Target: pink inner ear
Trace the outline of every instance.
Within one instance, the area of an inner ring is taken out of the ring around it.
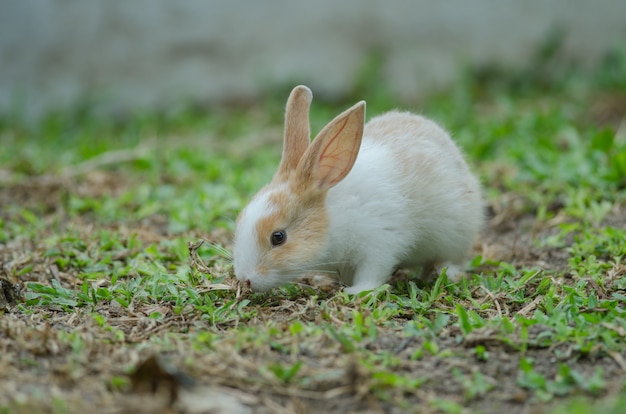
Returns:
[[[304,154],[298,166],[297,178],[299,185],[313,189],[325,191],[340,182],[351,170],[359,152],[364,126],[365,103],[361,101],[339,115],[323,128]]]
[[[318,160],[318,173],[321,183],[331,186],[335,185],[345,177],[351,170],[359,150],[361,129],[350,125],[350,118],[347,116],[330,137],[326,139],[327,143],[323,148]]]

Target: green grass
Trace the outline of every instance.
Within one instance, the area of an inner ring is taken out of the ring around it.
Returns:
[[[85,406],[82,395],[101,408],[125,407],[132,395],[128,374],[150,353],[164,353],[199,383],[239,389],[259,412],[275,412],[278,405],[343,412],[397,408],[411,412],[488,413],[532,407],[539,412],[587,414],[597,411],[619,413],[625,397],[626,319],[626,134],[626,59],[616,54],[591,74],[575,70],[468,73],[465,81],[440,96],[407,107],[440,121],[452,132],[483,181],[491,218],[471,263],[469,278],[453,284],[443,274],[430,286],[402,276],[368,294],[352,297],[335,288],[325,289],[289,285],[265,295],[234,290],[228,252],[236,215],[255,191],[271,178],[280,153],[284,93],[245,109],[186,109],[171,113],[135,115],[126,119],[107,119],[90,112],[53,115],[34,125],[13,118],[0,120],[0,256],[5,280],[23,285],[24,301],[3,312],[0,319],[0,344],[8,356],[0,393],[0,412],[76,412]],[[367,99],[369,116],[397,106],[384,88],[366,81],[377,76],[375,64],[355,86],[354,99]],[[332,103],[313,101],[312,123],[314,132],[350,102]],[[190,262],[189,243],[208,239],[197,251],[207,270]]]

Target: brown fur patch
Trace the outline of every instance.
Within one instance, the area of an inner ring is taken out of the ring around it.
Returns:
[[[271,270],[287,271],[307,266],[318,257],[325,247],[328,221],[325,205],[325,193],[306,191],[302,193],[293,193],[293,186],[283,191],[276,191],[267,198],[275,212],[257,222],[257,242],[261,251],[260,260],[257,266],[258,274],[266,274]],[[279,246],[272,246],[270,240],[271,233],[278,230],[285,230],[287,237],[285,243]],[[294,185],[295,180],[289,184]]]
[[[257,224],[257,244],[263,249],[267,249],[271,248],[270,239],[271,233],[278,230],[285,230],[288,225],[291,215],[290,206],[295,202],[294,197],[286,191],[275,191],[270,194],[268,198],[268,201],[274,213],[260,219]]]
[[[290,194],[285,191],[281,191],[279,192],[274,192],[268,197],[268,201],[277,208],[279,208],[283,206],[287,206],[290,202]]]
[[[301,212],[304,216],[291,224],[287,231],[287,241],[282,245],[271,249],[267,256],[270,260],[270,263],[282,265],[284,269],[309,265],[320,253],[323,249],[326,242],[326,237],[328,221],[325,208],[308,208]]]

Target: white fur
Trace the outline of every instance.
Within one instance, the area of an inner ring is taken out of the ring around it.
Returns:
[[[257,241],[257,235],[256,224],[259,220],[272,214],[274,207],[269,202],[270,192],[261,192],[248,204],[242,213],[237,228],[234,244],[239,247],[235,249],[234,260],[234,270],[237,275],[242,275],[247,280],[259,278],[256,271],[257,262],[259,261],[260,250]]]
[[[473,243],[482,222],[482,210],[478,183],[473,176],[459,177],[451,168],[451,164],[462,158],[457,149],[443,148],[429,142],[428,133],[442,133],[429,120],[423,131],[407,131],[403,139],[417,143],[415,150],[425,155],[436,173],[426,176],[421,171],[423,166],[415,165],[410,175],[403,174],[394,155],[394,149],[369,136],[366,128],[358,158],[352,170],[345,179],[329,191],[327,206],[330,218],[329,235],[330,242],[326,256],[329,262],[342,261],[350,263],[339,271],[344,282],[353,284],[346,291],[354,293],[375,288],[386,282],[395,267],[422,267],[429,271],[433,267],[448,267],[448,275],[454,279]],[[464,190],[460,185],[468,181],[477,195],[464,203],[461,196]]]

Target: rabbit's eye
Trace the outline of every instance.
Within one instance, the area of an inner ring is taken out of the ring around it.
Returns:
[[[281,230],[282,231],[276,231],[271,234],[271,238],[270,239],[272,246],[278,246],[282,244],[286,241],[286,234],[285,232]]]

